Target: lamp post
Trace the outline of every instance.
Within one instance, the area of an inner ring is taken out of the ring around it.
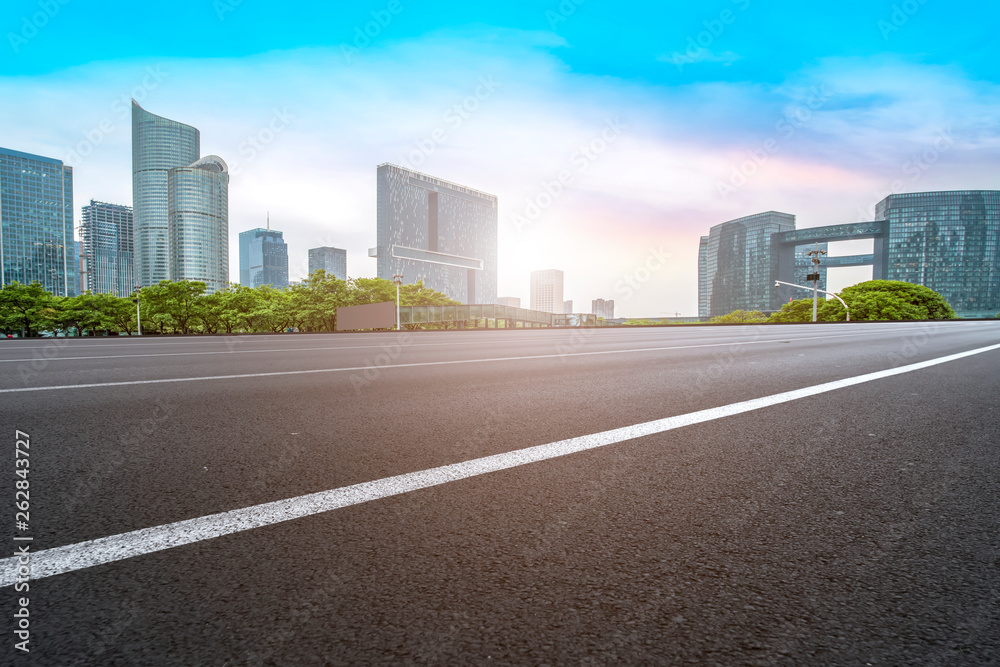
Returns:
[[[814,290],[832,296],[842,303],[845,309],[846,315],[846,320],[850,322],[849,309],[845,301],[836,294],[825,290],[818,290],[817,286],[811,287],[798,285],[782,281],[775,281],[775,287],[782,284],[798,288],[809,290]],[[814,300],[814,310],[813,321],[816,322],[816,305]]]
[[[140,337],[142,335],[141,324],[141,320],[139,300],[139,295],[141,290],[141,286],[134,286],[135,292],[135,297],[137,321],[137,333]]]
[[[396,286],[396,316],[397,330],[401,330],[400,313],[400,303],[399,288],[402,282],[403,276],[398,274],[393,276],[393,281]]]
[[[818,298],[818,283],[820,277],[819,268],[821,255],[826,255],[828,251],[820,251],[818,247],[818,242],[816,242],[814,249],[808,253],[812,258],[813,272],[807,276],[807,281],[813,281],[813,322],[817,322]]]

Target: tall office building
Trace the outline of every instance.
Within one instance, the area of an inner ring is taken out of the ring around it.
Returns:
[[[168,178],[170,169],[189,166],[200,159],[200,133],[196,128],[149,113],[132,100],[132,142],[134,242],[134,270],[136,283],[145,286],[170,279],[170,250],[168,196]]]
[[[288,255],[282,232],[274,230],[258,228],[240,233],[240,284],[255,288],[264,285],[269,285],[277,289],[286,289],[288,285]]]
[[[308,271],[310,275],[319,270],[324,270],[327,275],[331,275],[341,280],[347,280],[347,257],[346,250],[333,247],[321,247],[308,249]]]
[[[206,156],[185,167],[173,167],[168,172],[167,188],[168,196],[168,274],[170,280],[193,280],[206,282],[208,294],[225,289],[229,283],[228,208],[228,190],[229,176],[227,164],[217,156]]]
[[[771,234],[795,230],[795,215],[770,211],[726,222],[712,227],[708,236],[702,237],[699,249],[699,315],[703,317],[722,315],[737,310],[770,310],[772,304],[773,286],[778,274],[776,261],[772,261]]]
[[[565,300],[563,304],[563,314],[572,314],[573,310],[573,300]]]
[[[495,304],[497,293],[498,200],[496,196],[394,165],[384,164],[377,167],[377,277],[391,280],[394,275],[402,275],[405,283],[414,283],[421,279],[424,285],[466,304]]]
[[[592,301],[592,307],[591,312],[599,318],[610,320],[614,319],[614,300],[597,299]]]
[[[563,295],[563,271],[551,269],[547,270],[535,271],[530,274],[530,309],[557,314],[563,313],[564,304]]]
[[[37,281],[48,291],[60,296],[72,296],[78,293],[78,271],[73,230],[73,169],[56,159],[0,148],[0,286],[16,282],[27,284]]]
[[[961,317],[994,317],[1000,309],[1000,191],[956,191],[892,194],[876,205],[876,219],[888,221],[889,230],[887,278],[924,285],[940,293]]]
[[[521,299],[518,297],[499,297],[497,301],[498,305],[506,306],[510,307],[519,308],[521,307]]]
[[[122,297],[131,295],[136,284],[133,279],[133,213],[130,207],[91,200],[89,205],[82,207],[81,242],[81,266],[86,266],[86,282],[81,281],[85,289],[95,293],[107,293]]]

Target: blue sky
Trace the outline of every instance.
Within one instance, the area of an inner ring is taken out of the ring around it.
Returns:
[[[583,311],[595,297],[616,298],[619,315],[695,313],[697,237],[719,222],[770,209],[797,214],[799,228],[861,220],[888,192],[996,187],[1000,146],[1000,55],[994,34],[998,9],[964,1],[799,3],[729,0],[699,3],[654,3],[558,0],[486,5],[425,0],[280,5],[253,0],[204,0],[171,6],[78,0],[8,1],[0,50],[0,145],[75,162],[76,209],[92,198],[131,204],[128,98],[135,96],[150,111],[200,128],[203,154],[216,153],[236,167],[230,191],[231,237],[262,222],[267,211],[289,241],[291,273],[305,273],[305,249],[325,244],[348,248],[350,275],[374,275],[375,267],[364,251],[375,244],[375,165],[393,161],[500,196],[500,294],[527,297],[529,270],[556,267],[566,271],[566,295]],[[624,290],[622,282],[663,254],[669,257],[638,289]],[[845,285],[862,278],[855,268],[832,277]]]

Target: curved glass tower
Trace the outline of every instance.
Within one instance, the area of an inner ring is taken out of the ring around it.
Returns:
[[[168,174],[171,168],[188,166],[197,161],[200,155],[200,133],[196,128],[149,113],[133,99],[132,104],[132,141],[134,244],[134,271],[137,284],[147,286],[171,278],[169,271],[168,202]]]
[[[208,294],[223,289],[228,285],[229,270],[228,259],[229,246],[228,235],[228,190],[229,176],[227,163],[218,156],[206,156],[185,167],[176,167],[169,170],[167,181],[168,202],[169,278],[173,280],[194,280],[206,282]]]

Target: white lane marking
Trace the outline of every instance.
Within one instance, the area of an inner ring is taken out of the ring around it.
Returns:
[[[580,452],[764,408],[927,368],[999,349],[997,344],[922,362],[709,409],[457,463],[287,499],[35,552],[31,556],[30,579],[34,580],[143,555],[363,503]],[[0,587],[15,584],[18,573],[18,556],[0,559]]]
[[[864,333],[791,338],[782,336],[765,340],[660,347],[535,355],[509,357],[392,364],[378,366],[378,370],[385,370],[416,367],[545,359],[569,357],[666,351],[774,343],[784,339],[800,341],[866,336],[870,334]],[[139,380],[69,385],[59,385],[0,389],[0,394],[53,390],[93,388],[217,380],[239,379],[359,371],[369,370],[375,366],[353,367],[266,372],[261,373]]]

